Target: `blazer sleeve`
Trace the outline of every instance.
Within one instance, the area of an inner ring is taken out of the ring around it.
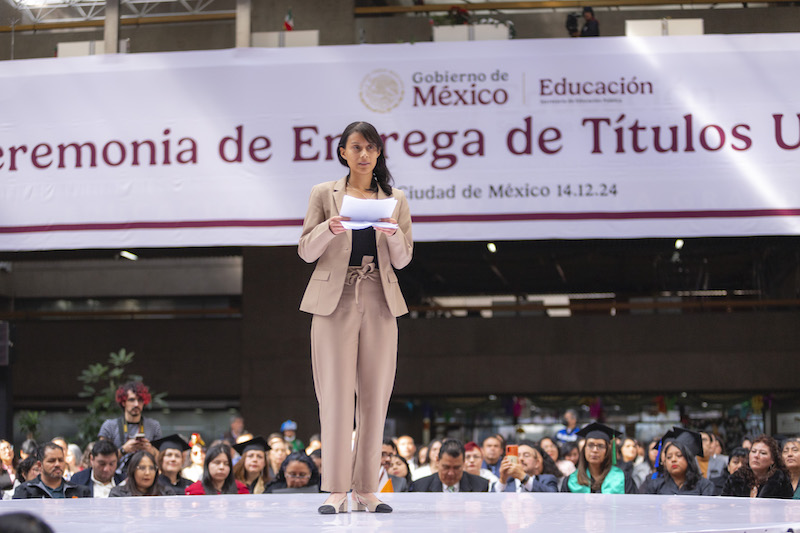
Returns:
[[[324,253],[330,243],[336,236],[329,230],[328,219],[333,215],[326,211],[325,197],[331,193],[329,184],[317,184],[312,189],[308,207],[298,248],[298,254],[306,263],[313,263]]]
[[[391,263],[397,269],[401,269],[410,263],[413,253],[412,223],[407,200],[403,191],[394,187],[393,194],[398,202],[396,210],[396,218],[399,227],[397,231],[387,239]]]

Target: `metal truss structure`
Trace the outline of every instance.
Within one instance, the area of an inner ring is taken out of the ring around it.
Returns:
[[[83,22],[103,19],[105,15],[106,0],[4,0],[19,11],[24,23],[39,24],[53,22]],[[145,18],[171,16],[185,16],[189,15],[235,13],[235,0],[120,0],[120,18]]]

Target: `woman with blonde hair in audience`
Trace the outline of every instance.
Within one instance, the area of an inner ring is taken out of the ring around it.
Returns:
[[[239,454],[241,458],[234,467],[233,471],[235,479],[241,482],[247,486],[251,494],[262,494],[270,480],[269,475],[269,470],[267,466],[267,452],[269,448],[266,441],[259,436],[249,440],[235,445],[234,448]]]
[[[783,443],[782,457],[790,478],[790,482],[794,490],[793,495],[793,499],[800,499],[800,438],[790,438]]]
[[[159,452],[156,457],[158,466],[160,470],[159,481],[164,485],[171,486],[177,495],[185,494],[185,489],[194,482],[181,476],[183,460],[183,453],[191,448],[189,444],[178,435],[174,434],[154,441],[150,444]]]
[[[585,443],[582,449],[577,470],[568,477],[562,488],[562,492],[615,494],[636,493],[636,487],[632,479],[616,466],[616,454],[614,438],[622,434],[600,423],[592,423],[580,430],[577,434],[585,439]]]
[[[187,487],[186,491],[187,495],[247,494],[249,494],[247,486],[233,478],[231,448],[223,440],[218,444],[213,444],[206,452],[203,475],[200,480]]]
[[[155,458],[147,451],[141,450],[133,454],[127,465],[127,477],[123,484],[112,488],[108,497],[164,496],[175,495],[175,491],[169,486],[163,485],[158,482],[159,472]]]
[[[790,475],[785,466],[777,443],[773,438],[766,435],[762,435],[753,441],[749,454],[749,463],[742,466],[733,474],[729,477],[723,488],[722,495],[727,496],[769,498],[793,498],[794,490],[791,482]]]

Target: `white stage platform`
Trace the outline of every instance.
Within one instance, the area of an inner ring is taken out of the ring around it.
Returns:
[[[2,514],[14,511],[28,511],[45,519],[57,533],[155,533],[168,532],[209,533],[270,532],[276,531],[316,533],[337,530],[360,532],[459,532],[492,533],[506,531],[621,533],[710,532],[785,533],[789,531],[800,532],[800,500],[780,500],[687,496],[536,494],[447,494],[402,493],[383,495],[383,499],[394,507],[394,513],[382,515],[359,512],[336,515],[319,515],[316,510],[326,495],[189,496],[66,500],[19,500],[0,502],[0,530],[2,530]]]

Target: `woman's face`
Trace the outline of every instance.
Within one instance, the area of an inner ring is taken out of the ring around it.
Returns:
[[[271,448],[270,452],[271,461],[275,464],[280,465],[285,460],[288,455],[288,450],[285,442],[281,439],[274,439],[270,444]]]
[[[428,448],[424,446],[423,447],[419,449],[419,458],[420,464],[424,464],[427,462],[428,454]]]
[[[591,438],[587,438],[584,447],[584,451],[586,459],[589,465],[598,466],[602,465],[603,462],[606,457],[609,450],[609,443],[602,439]]]
[[[571,462],[575,465],[577,466],[579,459],[579,451],[577,448],[573,448],[565,455],[565,459]]]
[[[544,452],[548,454],[553,460],[553,461],[557,461],[559,452],[558,448],[552,440],[548,438],[545,438],[540,441],[540,445]]]
[[[223,452],[211,460],[208,466],[209,474],[212,480],[217,483],[221,483],[226,480],[230,472],[230,462],[227,456]]]
[[[146,492],[155,482],[156,478],[156,468],[152,460],[148,457],[144,456],[136,467],[134,473],[134,479],[137,489],[142,492]]]
[[[7,464],[11,464],[13,460],[14,456],[13,447],[8,441],[0,441],[0,461]]]
[[[292,461],[286,466],[285,474],[288,488],[299,488],[304,487],[308,484],[311,475],[311,471],[308,465],[300,461]]]
[[[181,469],[183,458],[181,451],[171,448],[164,451],[161,465],[162,471],[166,474],[171,474],[179,472]]]
[[[626,439],[621,447],[621,453],[623,461],[629,462],[633,462],[637,458],[638,454],[637,446],[635,441],[631,439]]]
[[[191,454],[191,460],[192,464],[196,465],[203,466],[205,459],[205,453],[201,445],[196,445],[192,447]]]
[[[749,456],[749,464],[751,469],[757,474],[763,475],[774,463],[774,459],[768,446],[762,442],[758,442],[752,445]]]
[[[787,441],[783,448],[782,454],[784,462],[787,468],[791,470],[796,470],[800,469],[800,444],[796,441]]]
[[[429,463],[431,467],[431,471],[433,472],[437,471],[439,459],[438,455],[441,448],[441,442],[436,442],[430,446],[428,455]]]
[[[401,477],[406,477],[408,474],[408,469],[405,463],[398,456],[393,456],[390,463],[390,467],[389,474],[394,476]]]
[[[248,474],[261,473],[264,469],[266,465],[266,456],[265,452],[258,450],[251,450],[247,452],[242,460],[244,460],[245,469]]]
[[[668,446],[665,453],[665,464],[667,471],[673,478],[675,477],[682,478],[685,474],[688,468],[688,464],[686,459],[680,450],[675,446]]]
[[[340,148],[340,154],[345,159],[350,170],[351,177],[356,176],[367,177],[371,180],[373,171],[376,165],[381,150],[374,144],[370,142],[359,132],[353,132],[347,138],[344,148]]]

